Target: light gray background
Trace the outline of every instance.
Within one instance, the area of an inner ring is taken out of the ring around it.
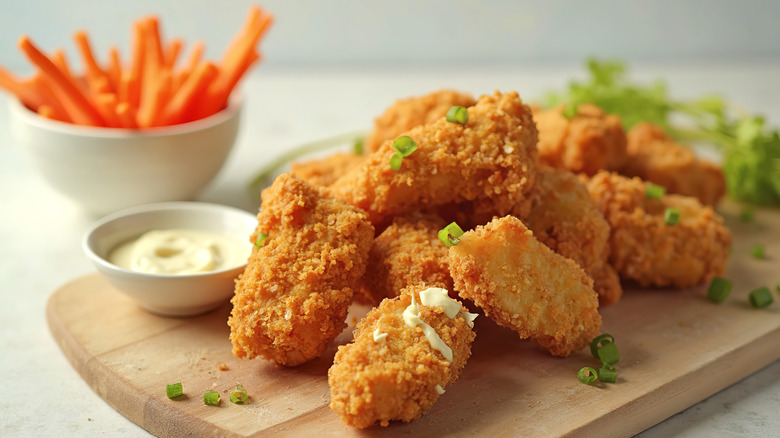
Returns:
[[[578,61],[589,55],[616,56],[632,61],[703,61],[780,59],[780,2],[771,0],[728,1],[716,0],[611,1],[607,0],[501,1],[449,0],[422,1],[408,0],[375,1],[359,0],[320,1],[314,0],[267,0],[260,3],[276,16],[276,24],[262,46],[265,56],[264,68],[325,67],[347,67],[430,66],[434,65],[473,66]],[[70,0],[3,0],[0,18],[0,64],[19,73],[32,71],[16,47],[17,38],[26,33],[46,51],[65,46],[72,61],[78,59],[70,36],[75,29],[88,28],[98,53],[105,55],[109,44],[117,44],[126,57],[132,21],[151,12],[161,15],[164,35],[184,37],[189,42],[202,38],[207,45],[207,56],[217,58],[242,22],[251,0],[190,0],[78,1]]]

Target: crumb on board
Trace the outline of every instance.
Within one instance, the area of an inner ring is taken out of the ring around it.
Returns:
[[[229,370],[229,368],[227,364],[223,362],[218,365],[218,369],[221,371],[225,371]]]

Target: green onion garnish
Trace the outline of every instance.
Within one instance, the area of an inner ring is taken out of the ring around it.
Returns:
[[[356,140],[353,146],[353,151],[354,155],[363,155],[364,153],[364,141],[362,139]]]
[[[438,232],[438,238],[446,247],[450,247],[459,243],[459,238],[465,233],[461,228],[456,222],[453,222]]]
[[[620,358],[619,352],[615,343],[611,342],[604,345],[599,348],[597,352],[599,358],[604,365],[613,365],[619,362]]]
[[[177,382],[177,383],[166,385],[166,394],[169,399],[173,399],[179,397],[183,395],[183,388],[181,382]]]
[[[763,259],[765,255],[764,245],[754,245],[751,251],[751,254],[753,258],[759,259]]]
[[[255,243],[256,248],[261,248],[264,246],[265,242],[268,238],[268,234],[260,232],[259,234],[258,232],[258,237]]]
[[[400,155],[396,153],[391,158],[389,162],[390,168],[395,171],[399,171],[401,167],[403,159]]]
[[[412,138],[408,136],[402,136],[395,139],[392,145],[393,148],[396,152],[399,155],[403,158],[405,158],[412,154],[418,147]]]
[[[645,197],[651,199],[661,199],[665,194],[666,189],[662,186],[656,185],[651,183],[647,185],[645,193]]]
[[[563,109],[562,114],[565,118],[570,120],[578,113],[578,109],[576,105],[568,105]]]
[[[215,391],[206,391],[203,396],[203,400],[206,405],[215,406],[219,405],[220,398],[219,393]]]
[[[599,358],[598,351],[601,347],[610,343],[614,343],[614,337],[609,334],[603,334],[593,339],[590,345],[590,349],[592,354],[595,358]]]
[[[459,106],[452,106],[448,111],[446,115],[446,119],[448,122],[457,123],[463,125],[467,123],[468,119],[468,111],[465,107]]]
[[[766,287],[761,287],[750,292],[749,299],[750,304],[755,308],[763,308],[768,306],[773,303],[773,298],[768,288]]]
[[[720,277],[714,277],[711,282],[708,290],[707,297],[711,301],[719,303],[724,301],[728,296],[732,287],[732,283],[730,280]]]
[[[599,378],[598,375],[594,369],[590,367],[583,367],[578,371],[577,375],[578,379],[581,383],[589,385],[595,382]]]
[[[741,211],[740,218],[741,221],[746,222],[751,222],[754,218],[754,210],[750,208],[745,208],[745,209]]]
[[[678,224],[680,217],[680,211],[675,208],[667,208],[664,213],[664,222],[668,225],[672,226]]]
[[[248,399],[248,395],[243,386],[239,384],[236,386],[236,390],[230,392],[230,402],[237,404],[241,404],[245,403]]]
[[[598,378],[601,382],[610,383],[615,383],[617,378],[617,372],[615,368],[610,366],[604,363],[603,366],[599,370],[598,374]]]

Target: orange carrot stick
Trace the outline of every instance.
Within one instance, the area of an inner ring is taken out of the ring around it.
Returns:
[[[47,57],[31,42],[27,36],[22,36],[18,42],[18,46],[29,60],[45,75],[50,78],[53,84],[63,91],[64,95],[71,101],[78,110],[78,114],[71,114],[72,119],[77,123],[95,126],[104,126],[105,123],[98,111],[94,108],[88,98],[84,95],[76,84],[72,82],[55,66],[51,60]]]
[[[136,119],[136,114],[127,102],[119,102],[116,107],[116,113],[122,127],[128,129],[137,129],[138,125]]]
[[[146,17],[147,42],[148,41],[146,50],[152,61],[158,66],[163,66],[165,63],[164,55],[162,45],[162,40],[160,31],[159,18],[155,16]]]
[[[183,46],[183,42],[180,38],[175,38],[170,40],[169,44],[166,46],[163,58],[164,58],[164,63],[167,68],[173,70],[180,54],[181,50]]]
[[[143,76],[144,64],[146,56],[145,29],[144,22],[135,22],[133,26],[132,61],[130,69],[127,100],[132,108],[138,108],[140,104],[141,91],[143,87]]]
[[[207,88],[218,73],[217,66],[210,62],[205,62],[199,66],[180,88],[176,94],[168,103],[162,116],[161,120],[163,124],[168,125],[182,123],[193,118],[189,115],[195,112],[193,106],[202,96]]]
[[[100,79],[106,77],[106,73],[102,70],[95,59],[89,42],[88,35],[83,31],[79,31],[73,34],[73,37],[86,69],[86,79],[91,90],[94,87],[91,83]]]
[[[161,112],[166,104],[169,97],[171,81],[171,76],[169,70],[163,70],[159,76],[153,76],[154,83],[147,83],[147,88],[152,91],[148,95],[148,100],[142,100],[142,104],[137,113],[137,120],[139,127],[144,128],[157,126],[161,126],[159,118]]]
[[[51,110],[51,117],[57,120],[68,122],[72,121],[65,106],[58,95],[54,91],[45,78],[39,74],[32,77],[31,84],[37,93]]]
[[[119,53],[119,49],[115,46],[111,46],[109,49],[109,65],[107,69],[107,76],[111,85],[112,90],[115,90],[118,94],[119,89],[122,71],[122,67],[121,58]]]
[[[107,122],[108,127],[120,127],[121,125],[120,121],[116,113],[117,99],[116,95],[112,93],[104,93],[96,96],[95,101],[98,108],[101,114]]]
[[[37,112],[40,116],[53,120],[59,120],[55,117],[54,113],[54,109],[51,106],[47,105],[42,105],[38,107]]]
[[[131,76],[131,72],[127,71],[121,73],[120,79],[117,96],[119,103],[130,103]]]
[[[34,110],[40,105],[42,104],[40,97],[32,94],[26,84],[21,81],[10,72],[1,67],[0,68],[0,88],[4,88],[10,93],[14,95],[26,106]]]

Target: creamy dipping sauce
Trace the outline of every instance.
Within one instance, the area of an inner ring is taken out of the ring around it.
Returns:
[[[239,266],[247,261],[251,249],[248,244],[226,236],[197,230],[170,229],[150,231],[137,238],[124,243],[112,250],[108,257],[108,261],[122,268],[138,272],[155,274],[174,275],[196,274]]]

